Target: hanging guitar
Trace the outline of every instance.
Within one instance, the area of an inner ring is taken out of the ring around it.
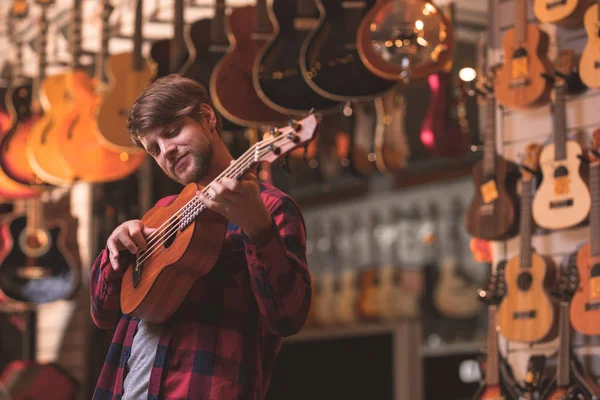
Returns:
[[[210,183],[205,188],[193,183],[187,185],[170,206],[153,208],[141,218],[146,226],[157,229],[147,238],[148,249],[137,253],[134,261],[125,270],[122,282],[120,301],[123,313],[133,315],[153,323],[163,323],[172,315],[182,302],[195,281],[209,272],[213,267],[219,255],[225,235],[227,222],[220,214],[207,210],[196,195],[197,190],[207,193]],[[290,121],[290,126],[277,130],[271,138],[259,142],[252,146],[215,179],[218,180],[225,177],[237,178],[242,176],[259,162],[275,162],[296,148],[304,145],[313,139],[317,125],[316,115],[312,114],[300,121]]]
[[[406,111],[407,101],[404,94],[398,85],[374,100],[378,115],[382,121],[376,125],[374,139],[375,163],[380,173],[397,173],[407,167],[411,152],[408,143],[406,128]]]
[[[581,24],[585,12],[589,4],[589,0],[534,0],[534,11],[535,15],[539,21],[564,26],[576,26]]]
[[[596,0],[592,6],[586,10],[584,20],[584,24],[587,35],[587,42],[579,61],[579,68],[582,81],[587,86],[593,88],[600,88],[600,4],[600,0]]]

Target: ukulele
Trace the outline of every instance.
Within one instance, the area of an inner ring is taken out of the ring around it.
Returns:
[[[352,105],[352,109],[354,121],[350,154],[350,158],[352,169],[355,174],[362,176],[369,176],[376,171],[375,158],[376,158],[374,146],[375,142],[374,137],[376,132],[385,128],[382,125],[383,119],[380,113],[382,109],[376,107],[376,102],[358,102]]]
[[[406,111],[406,100],[398,85],[381,96],[375,99],[374,103],[378,114],[383,120],[376,126],[374,138],[375,164],[380,173],[395,173],[400,171],[406,167],[411,153],[408,143],[405,125]]]
[[[588,217],[591,205],[590,193],[579,172],[581,162],[579,158],[582,152],[581,146],[575,141],[567,139],[566,105],[566,81],[560,77],[565,76],[571,71],[572,58],[561,54],[558,59],[557,78],[555,87],[554,122],[554,142],[545,146],[539,158],[543,176],[542,182],[534,197],[533,208],[533,218],[538,226],[548,229],[562,229],[574,226],[580,223]]]
[[[20,36],[16,34],[17,28],[17,22],[21,21],[27,16],[29,8],[27,3],[23,0],[14,0],[7,21],[9,24],[9,38],[15,50],[11,83],[6,92],[5,99],[8,119],[4,120],[0,134],[0,143],[5,136],[14,130],[16,121],[23,121],[30,113],[30,108],[32,92],[32,85],[30,81],[23,76],[23,44]],[[12,179],[0,168],[0,196],[14,199],[31,197],[39,195],[39,190],[34,187],[24,185]]]
[[[81,24],[82,0],[74,0],[71,12],[72,18],[69,42],[73,60],[70,73],[57,74],[45,78],[41,87],[41,96],[43,96],[43,115],[32,128],[27,143],[26,152],[27,158],[34,172],[46,182],[56,185],[67,185],[73,183],[75,176],[74,172],[65,159],[63,153],[58,149],[61,138],[60,131],[56,128],[62,128],[61,122],[67,117],[73,107],[78,107],[78,103],[74,93],[77,87],[85,87],[90,85],[90,80],[80,61],[82,50]]]
[[[460,199],[454,198],[451,202],[451,208],[450,213],[451,217],[449,231],[446,236],[453,239],[453,249],[451,249],[451,255],[443,258],[440,264],[440,272],[433,295],[433,303],[437,310],[446,318],[459,319],[467,319],[472,318],[478,315],[481,308],[481,304],[476,295],[478,286],[473,283],[471,278],[462,265],[463,261],[464,243],[461,239],[462,234],[461,227],[461,219],[464,213],[463,207]]]
[[[157,229],[147,238],[148,246],[147,250],[138,252],[125,270],[122,281],[120,301],[122,311],[153,323],[163,323],[174,313],[184,299],[195,280],[207,274],[213,267],[220,253],[227,227],[227,220],[218,213],[207,210],[196,195],[197,190],[202,190],[206,195],[210,186],[202,187],[195,183],[189,183],[170,206],[155,206],[143,216],[142,220],[146,226]],[[312,114],[299,121],[290,121],[290,126],[279,129],[269,139],[263,140],[250,147],[245,153],[229,165],[215,180],[219,180],[225,177],[240,178],[259,162],[275,162],[296,148],[312,140],[317,124],[316,115]]]
[[[252,78],[252,68],[259,51],[267,42],[273,32],[273,27],[268,16],[266,0],[257,0],[256,6],[237,7],[232,10],[227,20],[228,33],[233,36],[228,51],[215,66],[210,79],[210,94],[215,106],[219,112],[229,120],[243,126],[254,127],[261,125],[276,125],[288,119],[286,115],[276,111],[263,102],[255,90]]]
[[[135,149],[130,137],[125,128],[130,108],[140,94],[149,83],[153,81],[156,74],[156,65],[147,61],[142,53],[143,31],[143,0],[137,0],[135,15],[134,45],[133,52],[113,55],[108,59],[108,67],[110,78],[110,86],[99,108],[97,116],[98,129],[96,131],[98,140],[106,147],[119,152],[123,151],[127,152]]]
[[[452,26],[438,7],[431,2],[420,0],[377,0],[363,18],[357,32],[356,43],[361,60],[372,73],[385,79],[407,81],[413,78],[423,78],[440,70],[446,63],[454,51],[454,31]]]
[[[376,239],[374,232],[378,229],[381,224],[381,216],[374,210],[368,217],[367,221],[354,231],[355,244],[357,251],[360,255],[361,259],[361,270],[359,276],[359,295],[358,306],[359,314],[362,319],[369,321],[380,320],[383,316],[383,308],[386,304],[382,300],[382,296],[381,283],[382,285],[381,272],[382,266],[380,262]]]
[[[358,3],[352,0],[315,0],[319,11],[319,19],[316,27],[309,32],[301,47],[299,65],[303,77],[312,90],[324,97],[339,101],[359,101],[370,100],[391,88],[396,82],[392,80],[384,79],[372,73],[363,63],[359,56],[356,44],[356,35],[360,24],[365,14],[374,4],[376,0],[370,0]]]
[[[497,309],[505,294],[504,281],[504,273],[503,268],[496,267],[492,273],[486,290],[478,290],[478,294],[481,300],[487,304],[488,312],[488,320],[485,379],[472,400],[504,400],[507,398],[502,395],[500,381],[500,360],[498,348]]]
[[[18,301],[34,303],[45,303],[68,298],[74,293],[79,284],[79,277],[76,259],[72,252],[67,246],[65,239],[67,235],[67,223],[64,219],[45,216],[43,203],[40,197],[19,200],[25,202],[26,214],[13,213],[3,218],[3,222],[8,228],[9,235],[3,235],[3,240],[7,240],[6,246],[8,250],[0,261],[0,289],[9,297]]]
[[[499,103],[505,107],[519,109],[543,105],[548,102],[552,84],[540,74],[550,72],[552,68],[548,55],[548,49],[549,39],[548,34],[541,30],[534,24],[527,23],[527,0],[515,0],[516,23],[514,28],[506,32],[503,38],[503,46],[505,57],[504,65],[499,70],[495,78],[495,92]]]
[[[77,178],[89,182],[102,182],[119,180],[129,175],[138,169],[146,158],[146,152],[137,148],[130,151],[116,151],[108,147],[103,146],[99,140],[97,112],[104,98],[103,92],[108,85],[106,78],[108,74],[106,68],[106,61],[109,55],[109,48],[110,30],[109,19],[113,9],[110,0],[103,0],[101,45],[101,49],[97,56],[96,75],[94,80],[84,79],[73,81],[71,88],[75,101],[68,114],[60,123],[58,128],[59,136],[59,150]]]
[[[27,157],[22,157],[26,153],[27,143],[30,136],[32,126],[36,124],[43,115],[41,94],[40,87],[46,79],[47,54],[48,8],[53,4],[55,0],[35,0],[41,8],[38,41],[38,73],[28,94],[25,88],[17,94],[22,99],[29,99],[30,103],[15,113],[12,125],[4,135],[0,143],[0,168],[13,180],[25,185],[38,186],[44,182],[35,173]],[[11,92],[10,96],[15,100]]]
[[[577,264],[579,271],[579,286],[572,299],[570,311],[571,324],[575,330],[586,335],[600,335],[600,288],[600,153],[600,130],[596,130],[593,135],[593,139],[589,155],[590,163],[589,167],[590,173],[591,205],[590,226],[590,239],[577,253]]]
[[[571,326],[569,318],[569,309],[571,299],[577,288],[578,281],[577,276],[577,267],[572,263],[561,275],[559,285],[559,290],[556,296],[560,299],[559,316],[559,326],[558,330],[559,340],[557,370],[555,380],[549,386],[546,393],[540,398],[552,400],[561,400],[565,398],[570,386],[570,364]]]
[[[510,259],[507,264],[505,270],[507,293],[498,309],[498,324],[503,335],[508,340],[527,342],[535,342],[547,339],[553,334],[555,307],[548,293],[555,281],[556,267],[550,258],[539,255],[532,247],[531,239],[532,233],[531,204],[535,182],[534,175],[537,171],[539,166],[538,161],[541,145],[537,143],[531,143],[526,148],[525,162],[522,168],[520,222],[520,254]]]
[[[471,236],[486,240],[500,240],[515,236],[518,232],[518,208],[517,191],[518,169],[517,165],[497,154],[496,145],[496,99],[492,91],[484,93],[485,99],[484,103],[486,119],[483,156],[482,160],[477,162],[473,167],[472,176],[475,188],[474,195],[465,216],[465,225],[468,232]]]
[[[273,0],[268,9],[271,22],[274,27],[274,31],[268,42],[261,50],[254,60],[253,73],[253,82],[259,96],[268,106],[281,113],[292,115],[303,115],[309,110],[314,109],[324,114],[333,112],[341,108],[341,104],[335,101],[324,97],[313,90],[303,78],[299,67],[301,47],[310,31],[315,28],[318,23],[317,10],[313,0],[298,0],[293,8],[287,0]]]
[[[585,47],[582,52],[579,64],[581,79],[586,86],[593,88],[600,88],[600,4],[600,0],[596,0],[594,4],[585,11],[584,24],[588,39]]]
[[[337,307],[338,268],[333,253],[331,236],[330,232],[333,227],[327,221],[318,221],[316,231],[316,248],[318,264],[316,264],[320,270],[318,277],[316,290],[318,294],[318,301],[314,306],[315,321],[318,325],[325,326],[333,325],[338,320]]]
[[[358,266],[355,259],[355,248],[353,240],[353,228],[357,226],[356,216],[354,215],[351,220],[345,219],[341,221],[334,222],[334,245],[336,260],[341,267],[338,280],[337,290],[335,292],[335,320],[340,323],[345,324],[355,323],[359,320],[358,305],[359,296],[358,289]]]
[[[537,19],[541,22],[549,23],[564,26],[577,26],[581,24],[585,12],[589,4],[589,0],[534,0],[534,12]]]

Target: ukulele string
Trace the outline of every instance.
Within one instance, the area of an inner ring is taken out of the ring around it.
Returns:
[[[168,240],[174,235],[178,228],[180,220],[181,213],[189,215],[197,211],[202,212],[206,205],[200,202],[198,198],[195,197],[174,214],[175,218],[170,219],[171,223],[166,228],[162,229],[169,221],[167,221],[161,225],[161,236],[155,235],[149,242],[153,243],[148,249],[139,253],[136,262],[136,266],[142,263],[146,260]],[[245,163],[237,165],[233,170],[226,170],[215,179],[218,180],[226,176],[231,177],[237,176],[246,167]],[[267,140],[264,145],[258,146],[258,156],[260,157],[272,150],[264,151],[264,148],[269,146],[285,136],[281,135],[280,136]],[[239,160],[247,161],[248,156],[252,156],[254,152],[247,151],[248,154],[243,155]],[[202,192],[206,195],[209,187],[208,185]]]

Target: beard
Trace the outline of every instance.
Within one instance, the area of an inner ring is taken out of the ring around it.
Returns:
[[[209,143],[207,147],[202,151],[191,151],[189,155],[191,156],[191,165],[179,175],[175,172],[168,172],[167,175],[172,179],[178,183],[185,186],[186,185],[193,182],[198,182],[207,175],[213,156],[213,148],[212,143]]]

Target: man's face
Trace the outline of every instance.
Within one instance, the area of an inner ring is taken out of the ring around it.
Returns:
[[[168,126],[154,129],[146,133],[140,140],[148,153],[152,155],[163,171],[173,180],[183,185],[193,182],[198,182],[208,173],[213,154],[213,148],[208,127],[187,116],[178,123]]]

